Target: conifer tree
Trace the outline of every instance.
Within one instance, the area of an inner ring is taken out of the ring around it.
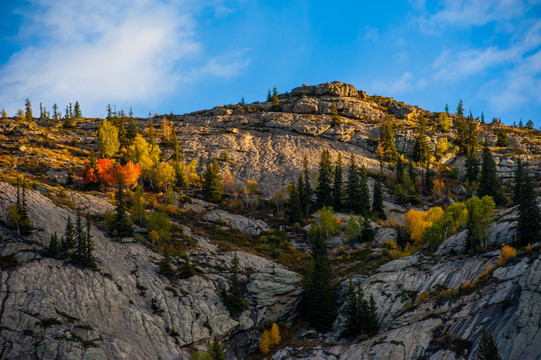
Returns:
[[[361,233],[361,237],[363,242],[369,243],[373,242],[375,235],[375,230],[374,230],[370,221],[368,217],[364,217],[363,227]]]
[[[361,314],[359,309],[360,305],[358,294],[358,292],[356,292],[351,279],[350,279],[347,291],[345,296],[345,300],[344,305],[342,312],[345,318],[344,323],[344,329],[340,335],[346,337],[351,336],[355,336],[359,334],[361,330],[362,325],[362,321],[360,317]]]
[[[212,343],[209,347],[209,353],[212,359],[213,360],[225,360],[225,352],[224,352],[222,344],[219,342],[217,337],[215,337]]]
[[[524,171],[522,161],[519,157],[517,160],[517,166],[514,173],[513,182],[513,200],[516,206],[520,203],[522,187],[523,187],[523,183]]]
[[[289,198],[289,206],[288,210],[289,222],[293,224],[293,223],[300,222],[303,216],[300,193],[299,192],[299,186],[302,188],[302,176],[300,173],[299,176],[298,187],[294,181],[288,186]]]
[[[135,138],[138,133],[138,129],[136,124],[134,118],[130,116],[128,123],[128,125],[126,131],[126,138],[128,145],[132,144]]]
[[[148,132],[149,142],[152,146],[156,146],[155,133],[153,122],[153,120],[150,113],[149,112],[148,125]]]
[[[381,128],[380,135],[381,144],[382,144],[385,156],[385,160],[388,162],[393,163],[398,160],[398,153],[395,142],[394,137],[394,132],[393,128],[392,119],[389,115],[383,123]]]
[[[332,102],[331,109],[331,124],[333,127],[341,125],[341,120],[338,114],[338,111],[335,102]]]
[[[487,333],[483,327],[477,358],[479,360],[501,360],[496,343],[491,335]]]
[[[315,190],[317,206],[318,209],[327,206],[331,206],[332,204],[331,182],[332,176],[332,165],[329,150],[326,149],[322,151],[319,166],[318,184]]]
[[[68,216],[68,218],[66,226],[64,235],[62,239],[63,240],[61,244],[61,249],[65,251],[69,250],[75,247],[76,243],[76,235],[71,218],[71,217]]]
[[[127,215],[125,209],[126,205],[125,203],[123,187],[122,182],[122,176],[119,176],[117,186],[117,190],[115,196],[116,203],[115,212],[115,216],[109,230],[112,236],[121,239],[125,237],[129,237],[133,236],[133,225]]]
[[[432,193],[433,183],[433,172],[430,167],[430,162],[427,162],[424,170],[424,174],[422,180],[422,190],[425,195],[429,195]]]
[[[158,267],[159,273],[167,277],[171,277],[176,274],[171,264],[171,260],[166,249],[163,259],[162,258],[158,264]]]
[[[60,121],[61,116],[59,112],[58,111],[58,107],[56,103],[53,106],[53,119],[58,121],[59,119]]]
[[[180,279],[187,279],[197,274],[191,263],[187,254],[183,254],[184,263],[179,267],[178,271],[178,275]]]
[[[32,232],[33,228],[30,221],[27,204],[26,197],[26,180],[23,176],[22,181],[22,196],[20,210],[20,231],[23,236],[28,235]]]
[[[8,116],[8,115],[6,111],[4,107],[2,110],[1,117],[3,121],[7,120]]]
[[[395,168],[395,183],[398,184],[402,184],[404,181],[404,164],[401,156],[399,156],[396,163]]]
[[[306,314],[309,322],[317,331],[324,332],[329,330],[336,316],[334,287],[332,283],[330,264],[328,259],[326,241],[319,227],[312,238],[312,258],[313,262],[312,269],[309,279],[306,285]]]
[[[272,109],[275,111],[279,111],[281,110],[281,106],[280,101],[278,97],[278,93],[276,87],[273,88],[272,103]]]
[[[426,120],[423,115],[419,119],[417,134],[414,147],[414,151],[413,155],[414,161],[424,164],[430,159],[430,154],[431,150],[428,138],[426,132]]]
[[[84,253],[83,264],[84,266],[95,270],[97,268],[94,255],[93,254],[94,247],[93,244],[92,237],[90,232],[91,224],[90,214],[88,213],[87,212],[86,221],[86,241],[85,243],[86,247]]]
[[[386,217],[383,206],[383,199],[382,188],[381,184],[379,180],[375,180],[373,188],[373,195],[372,210],[376,217],[377,218],[381,220],[386,220]]]
[[[304,173],[302,191],[299,187],[299,192],[301,196],[301,202],[303,210],[304,218],[308,218],[312,209],[312,203],[313,191],[311,183],[309,170],[308,167],[308,159],[306,155],[304,156],[303,165]]]
[[[346,183],[346,209],[354,213],[361,213],[361,209],[360,205],[361,201],[361,181],[358,168],[356,164],[355,158],[351,154],[350,161],[350,165],[348,169]]]
[[[27,98],[25,102],[25,119],[30,122],[31,121],[33,121],[33,116],[31,103],[29,98]]]
[[[219,202],[223,198],[224,192],[222,177],[220,173],[220,168],[215,158],[211,163],[207,164],[205,172],[203,175],[203,193],[206,199],[213,202]]]
[[[233,318],[237,318],[242,312],[248,308],[248,304],[243,295],[242,287],[239,277],[239,261],[236,253],[235,252],[230,271],[229,288],[227,291],[225,288],[222,292],[222,296],[224,304],[227,308]]]
[[[371,211],[370,204],[370,197],[368,183],[368,176],[367,171],[364,165],[361,168],[359,175],[359,195],[358,199],[359,203],[359,212],[362,216],[366,218],[370,216]]]
[[[331,196],[332,196],[332,206],[336,211],[340,211],[342,208],[344,193],[343,178],[342,180],[343,172],[342,156],[339,152],[337,161],[334,172],[334,178]]]
[[[86,250],[86,233],[84,232],[81,215],[80,211],[77,211],[76,226],[76,253],[75,251],[74,259],[77,264],[84,265],[85,254]]]
[[[56,232],[52,234],[51,233],[51,237],[49,245],[47,251],[47,256],[51,257],[52,258],[57,258],[60,248],[60,246]]]
[[[77,100],[75,103],[74,110],[74,116],[77,120],[78,119],[82,118],[82,114],[80,106],[80,105]]]
[[[519,242],[524,245],[536,242],[540,239],[541,231],[541,212],[537,204],[537,196],[533,182],[533,180],[530,175],[528,169],[524,169],[524,173],[522,175],[522,180],[520,185],[518,210],[519,214],[517,229]]]
[[[466,179],[471,183],[472,183],[477,180],[477,179],[479,172],[479,161],[477,157],[477,153],[474,152],[469,154],[466,158],[465,165],[466,175]]]
[[[108,119],[111,119],[112,117],[112,109],[110,104],[108,104],[107,107],[106,112],[107,110],[107,114],[106,118]]]
[[[483,159],[481,170],[481,174],[479,187],[478,191],[479,197],[481,197],[486,195],[491,196],[498,205],[502,205],[505,203],[505,199],[502,193],[501,188],[500,180],[497,175],[496,166],[494,159],[491,152],[489,148],[485,144],[482,155]]]

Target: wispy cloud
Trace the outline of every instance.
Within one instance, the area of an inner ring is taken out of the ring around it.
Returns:
[[[24,17],[18,39],[23,46],[0,70],[0,104],[13,112],[24,103],[24,98],[29,97],[35,102],[42,101],[50,107],[54,103],[61,105],[77,99],[82,102],[84,110],[100,115],[106,103],[137,103],[148,106],[170,92],[184,80],[191,80],[193,73],[203,73],[223,77],[234,76],[245,63],[239,56],[217,57],[210,60],[202,60],[196,65],[192,64],[203,54],[203,45],[198,41],[195,33],[196,23],[185,1],[171,0],[104,0],[59,2],[54,0],[30,0],[30,6],[20,10]],[[218,1],[216,11],[222,17],[229,10]]]

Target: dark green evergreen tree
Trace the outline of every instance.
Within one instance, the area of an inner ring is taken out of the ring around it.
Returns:
[[[531,129],[535,128],[534,127],[534,124],[532,120],[530,120],[532,119],[528,120],[526,124],[526,128]]]
[[[117,189],[115,196],[116,203],[115,212],[115,216],[110,227],[109,231],[112,236],[119,239],[133,236],[133,225],[131,221],[127,215],[125,210],[126,206],[124,197],[124,193],[121,176],[118,180]]]
[[[466,179],[471,183],[472,183],[477,180],[477,179],[479,172],[479,161],[476,153],[471,153],[470,155],[466,157],[465,165],[466,175]]]
[[[76,235],[71,218],[72,217],[68,217],[64,235],[62,239],[61,246],[61,250],[66,251],[71,249],[75,247],[76,243]]]
[[[82,118],[82,114],[80,106],[80,105],[77,100],[75,103],[74,110],[74,117],[78,119],[81,118]]]
[[[360,205],[361,201],[361,181],[358,168],[356,164],[355,158],[351,154],[350,161],[350,165],[348,169],[346,183],[346,209],[354,213],[361,213],[361,209]]]
[[[522,176],[522,182],[519,193],[519,203],[518,208],[519,216],[518,220],[517,231],[519,242],[523,245],[530,243],[534,243],[540,240],[541,230],[541,212],[538,207],[536,199],[537,199],[536,188],[533,183],[533,180],[529,173],[528,169],[526,167]]]
[[[422,191],[424,195],[430,195],[432,192],[433,186],[434,174],[430,167],[430,162],[427,162],[425,166],[424,172],[422,180]]]
[[[47,249],[47,256],[51,257],[52,258],[57,258],[59,254],[60,248],[60,246],[56,232],[51,235],[50,243]]]
[[[167,251],[165,251],[164,257],[160,261],[158,264],[158,272],[163,275],[169,278],[171,278],[175,275],[175,271],[172,266],[170,258]]]
[[[327,254],[326,240],[323,235],[319,227],[312,238],[312,270],[306,285],[305,293],[306,303],[306,315],[310,325],[320,332],[327,332],[331,327],[336,315],[334,285],[333,287],[330,265]]]
[[[73,169],[70,167],[69,166],[67,173],[66,185],[68,186],[73,185],[74,181],[73,173]]]
[[[110,104],[108,104],[107,107],[107,114],[106,118],[109,119],[113,118],[112,117],[112,109]]]
[[[133,143],[133,142],[135,138],[138,133],[138,129],[134,119],[133,117],[129,117],[128,125],[126,131],[126,137],[128,145]]]
[[[225,352],[224,352],[222,344],[219,342],[217,337],[215,337],[213,341],[209,346],[209,354],[212,360],[225,360]]]
[[[299,190],[303,186],[302,175],[299,175],[298,186],[293,182],[289,185],[288,189],[289,193],[289,206],[288,210],[289,222],[292,224],[302,221],[303,213],[301,201],[301,196]]]
[[[419,119],[417,134],[414,147],[413,157],[414,161],[418,162],[424,165],[430,158],[431,149],[428,137],[426,131],[426,120],[423,115]]]
[[[334,178],[331,196],[332,196],[332,204],[333,208],[337,211],[341,211],[343,204],[344,193],[343,178],[342,180],[343,175],[343,171],[342,156],[339,152],[337,161],[334,172]]]
[[[373,242],[373,241],[375,237],[375,230],[374,230],[370,221],[368,217],[364,217],[363,227],[361,233],[361,237],[363,242],[369,243]]]
[[[230,270],[229,288],[228,290],[224,289],[222,292],[222,296],[224,304],[230,313],[233,318],[237,318],[242,312],[248,308],[248,304],[243,294],[242,288],[242,284],[239,278],[239,261],[236,253],[235,253]]]
[[[33,120],[32,106],[29,98],[27,98],[25,102],[25,119],[30,122],[30,121],[34,121]]]
[[[501,360],[496,343],[491,335],[487,333],[485,329],[483,328],[478,352],[477,357],[478,360]]]
[[[332,165],[329,150],[326,149],[322,151],[319,166],[318,182],[317,186],[315,190],[316,200],[316,205],[318,209],[327,206],[332,206],[331,178],[332,180]]]
[[[76,226],[76,249],[74,257],[74,262],[82,266],[84,263],[86,248],[86,234],[83,228],[82,220],[80,211],[77,211]]]
[[[308,159],[306,155],[304,157],[303,164],[304,174],[303,178],[304,184],[303,182],[302,191],[299,187],[299,191],[301,198],[301,202],[303,210],[304,216],[306,218],[308,218],[312,209],[313,197],[313,191],[311,183],[311,179],[309,170],[308,165]]]
[[[497,175],[496,166],[494,159],[490,150],[487,146],[484,146],[482,155],[483,159],[481,170],[481,174],[479,187],[478,191],[479,197],[484,197],[482,196],[488,195],[493,198],[497,205],[502,205],[505,203],[505,199],[502,193],[501,188],[500,180]]]
[[[377,309],[375,301],[372,294],[371,296],[370,294],[370,299],[368,303],[367,310],[367,315],[366,330],[367,334],[372,335],[376,334],[378,332],[379,328],[379,318],[377,313]]]
[[[338,126],[342,124],[342,122],[338,114],[338,111],[335,102],[332,102],[331,109],[331,126],[334,126],[332,127]]]
[[[58,111],[58,107],[56,103],[53,106],[53,119],[58,121],[59,119],[60,121],[61,116],[59,112]]]
[[[273,90],[272,99],[271,97],[272,105],[272,110],[275,111],[280,111],[281,109],[281,104],[279,99],[278,94],[276,87],[274,87]]]
[[[358,292],[356,292],[351,280],[350,278],[347,291],[345,296],[345,300],[344,305],[342,312],[344,316],[344,328],[341,335],[345,337],[354,336],[360,334],[362,326],[362,321],[360,318],[360,304],[358,296]]]
[[[404,181],[404,164],[402,158],[403,157],[398,157],[395,167],[395,183],[398,184],[402,184]]]
[[[377,219],[384,220],[386,220],[386,217],[383,206],[383,197],[382,188],[381,184],[379,180],[375,180],[373,188],[373,194],[372,209],[373,213]]]
[[[520,203],[521,196],[521,193],[523,185],[524,171],[522,161],[519,157],[517,160],[517,166],[514,173],[513,184],[513,200],[516,206]]]
[[[206,169],[203,175],[203,193],[205,197],[208,201],[217,202],[221,201],[224,194],[224,191],[222,177],[219,166],[215,158],[211,163],[207,164]]]
[[[368,176],[367,171],[364,165],[361,168],[359,175],[359,189],[360,191],[358,201],[359,199],[359,214],[366,218],[370,216],[371,212],[370,203],[370,197],[368,183]]]
[[[184,264],[180,265],[178,271],[178,275],[180,279],[187,279],[197,274],[194,268],[191,263],[187,254],[183,254]]]
[[[86,218],[86,238],[84,255],[83,262],[83,266],[96,270],[97,270],[97,267],[94,255],[93,254],[94,247],[90,230],[91,230],[91,220],[90,215],[91,214],[87,213]]]
[[[509,145],[510,143],[510,141],[506,130],[501,126],[497,133],[497,143],[496,141],[497,146],[501,147],[505,147]]]
[[[383,147],[385,161],[392,163],[398,160],[398,153],[395,142],[394,137],[394,133],[392,119],[390,116],[387,116],[381,127],[380,136],[381,143]]]
[[[30,220],[28,212],[28,208],[26,198],[26,180],[23,176],[22,181],[22,196],[19,210],[20,218],[19,230],[21,235],[25,236],[31,234],[33,230],[33,227]]]

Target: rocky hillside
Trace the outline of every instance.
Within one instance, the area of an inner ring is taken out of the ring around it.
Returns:
[[[81,174],[93,150],[99,154],[98,129],[103,119],[79,119],[73,128],[49,121],[0,120],[0,359],[190,359],[195,351],[206,349],[215,338],[223,345],[228,359],[476,359],[483,328],[495,338],[502,359],[541,359],[541,244],[535,241],[501,262],[502,246],[516,241],[518,210],[510,201],[496,209],[488,227],[487,247],[476,255],[466,251],[468,231],[463,225],[431,251],[426,244],[412,253],[392,257],[390,243],[400,244],[405,214],[412,208],[420,211],[461,201],[476,192],[474,185],[464,181],[465,157],[452,149],[431,160],[436,176],[446,182],[443,196],[420,195],[417,203],[398,202],[394,195],[394,165],[383,164],[383,202],[388,221],[372,220],[376,238],[369,242],[349,238],[351,214],[333,213],[340,228],[327,242],[336,293],[337,319],[327,334],[316,333],[301,316],[303,287],[310,270],[310,229],[317,222],[315,213],[293,225],[288,220],[287,202],[268,201],[301,174],[306,156],[314,185],[322,150],[329,149],[333,163],[341,153],[346,169],[351,155],[368,169],[370,189],[377,180],[381,162],[376,155],[381,125],[386,117],[393,121],[396,146],[406,159],[412,156],[420,115],[435,123],[440,115],[390,98],[369,95],[347,84],[335,82],[312,86],[303,86],[277,96],[279,102],[230,105],[188,114],[154,118],[154,125],[162,162],[171,162],[175,154],[161,122],[172,121],[185,163],[197,159],[197,177],[201,178],[206,164],[217,158],[222,172],[230,171],[235,187],[219,202],[206,202],[199,181],[187,188],[160,189],[140,178],[138,189],[127,189],[130,214],[136,224],[134,237],[111,238],[108,224],[115,209],[114,188],[105,184],[93,187],[84,184]],[[479,125],[479,142],[485,139],[495,159],[498,175],[509,185],[519,158],[528,164],[537,181],[541,175],[541,132],[494,124]],[[77,211],[92,215],[91,230],[97,269],[88,269],[62,258],[53,258],[46,252],[53,234],[63,235],[68,219],[75,220]],[[375,336],[340,337],[345,325],[344,303],[349,282],[375,298],[380,330]],[[10,207],[17,202],[17,178],[24,175],[27,184],[26,201],[33,232],[23,237],[8,222]],[[171,223],[171,237],[157,241],[149,225],[135,217],[138,190],[143,191],[143,214],[166,213]],[[221,296],[231,285],[235,254],[239,261],[239,276],[248,309],[233,317]],[[276,321],[282,330],[282,342],[265,356],[258,350],[262,332]],[[165,275],[159,266],[169,257],[174,272],[190,261],[196,274],[187,278]],[[456,130],[437,131],[427,128],[432,151],[445,140],[454,142]],[[148,119],[134,119],[140,133],[150,141]],[[509,137],[509,145],[497,146],[498,131],[503,128]],[[250,180],[257,181],[257,189],[247,190]],[[112,156],[120,161],[125,151]],[[68,181],[70,169],[74,175],[73,183]]]

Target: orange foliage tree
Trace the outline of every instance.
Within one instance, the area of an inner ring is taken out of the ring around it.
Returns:
[[[118,164],[115,165],[110,159],[104,158],[97,161],[98,176],[100,181],[105,184],[110,186],[115,185],[121,180],[123,185],[128,186],[134,185],[137,181],[141,174],[141,168],[139,164],[135,164],[130,161],[124,165]]]

